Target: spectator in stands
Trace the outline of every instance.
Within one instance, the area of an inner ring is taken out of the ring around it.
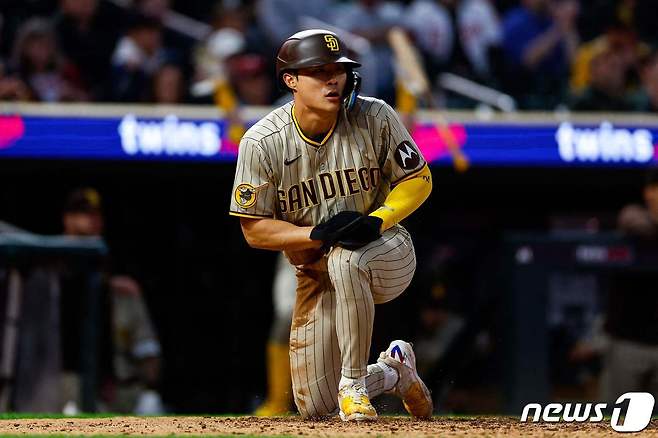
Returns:
[[[19,30],[13,49],[12,58],[12,66],[19,76],[28,87],[32,98],[39,101],[50,102],[87,100],[88,96],[79,85],[79,75],[74,66],[65,62],[58,50],[54,31],[49,22],[39,18],[32,18],[24,23]]]
[[[634,75],[637,71],[639,60],[647,55],[650,49],[647,45],[639,41],[634,30],[618,22],[607,26],[605,33],[581,45],[578,49],[573,63],[570,84],[572,93],[581,93],[591,82],[591,62],[594,55],[600,53],[602,47],[607,47],[618,55],[622,63],[626,78],[627,86],[635,85],[637,81]]]
[[[579,42],[576,22],[579,12],[578,0],[522,0],[521,6],[510,11],[505,15],[503,23],[503,43],[507,69],[505,77],[505,88],[519,99],[522,105],[528,108],[552,108],[561,101],[565,91],[567,74]]]
[[[0,100],[10,101],[11,100],[29,100],[30,94],[26,85],[17,77],[9,75],[7,65],[0,55]],[[1,46],[3,31],[3,23],[4,23],[2,14],[0,14],[0,46]]]
[[[174,64],[166,64],[155,73],[153,81],[153,103],[160,104],[177,104],[185,101],[186,94],[185,89],[186,89],[184,76],[180,67]]]
[[[620,22],[619,17],[619,8],[618,6],[619,0],[588,0],[587,5],[587,12],[580,15],[578,22],[579,35],[583,41],[590,41],[606,33],[606,31],[611,23]]]
[[[182,65],[188,65],[190,52],[195,42],[190,35],[185,33],[185,25],[179,20],[172,20],[171,0],[134,0],[134,4],[136,12],[157,21],[161,26],[163,45],[168,48],[171,54],[176,56]],[[189,24],[186,26],[193,26],[193,24]]]
[[[259,106],[271,105],[273,100],[273,85],[270,73],[267,69],[267,65],[265,59],[257,54],[243,54],[231,58],[228,62],[230,81],[240,103],[246,105],[254,105]]]
[[[84,87],[91,92],[91,96],[96,100],[106,100],[109,96],[107,91],[109,77],[111,56],[119,36],[123,13],[120,9],[109,2],[100,2],[96,0],[60,0],[59,7],[55,20],[55,26],[58,42],[64,55],[77,67]]]
[[[581,93],[575,99],[571,105],[572,109],[578,111],[627,111],[632,110],[634,106],[628,97],[626,87],[626,77],[627,65],[621,52],[613,49],[607,40],[600,40],[592,51],[589,70],[590,74],[590,85]]]
[[[4,51],[2,49],[5,38],[4,35],[6,31],[4,21],[5,21],[3,12],[0,8],[0,60],[2,59]]]
[[[0,100],[7,101],[17,100],[18,101],[26,101],[30,99],[30,93],[28,88],[25,83],[15,76],[7,74],[4,64],[0,60]]]
[[[139,285],[132,277],[106,272],[104,289],[108,294],[106,298],[106,316],[108,328],[104,328],[105,321],[98,321],[99,332],[107,337],[101,344],[112,344],[105,348],[106,353],[111,352],[112,379],[105,381],[105,390],[102,398],[106,408],[113,412],[144,414],[163,414],[162,402],[156,389],[159,381],[161,348]],[[80,292],[81,284],[75,272],[68,272],[62,276],[62,334],[65,381],[76,382],[81,365],[79,354],[80,324],[84,307]],[[104,226],[100,195],[93,188],[81,188],[71,192],[67,200],[63,216],[64,234],[68,236],[101,236]],[[79,405],[77,383],[72,383],[72,390],[67,391],[69,412],[73,414]]]
[[[211,23],[214,30],[221,30],[228,29],[236,31],[240,33],[244,39],[245,45],[244,51],[250,53],[257,53],[265,57],[269,63],[272,58],[272,53],[276,49],[265,28],[263,28],[254,16],[255,12],[246,2],[222,1],[217,3],[214,9]],[[302,2],[299,7],[303,6]]]
[[[246,53],[246,40],[244,34],[240,31],[230,27],[225,27],[215,31],[201,44],[195,49],[195,70],[194,81],[215,80],[227,81],[228,77],[228,69],[227,62],[233,57],[240,54]],[[213,91],[212,87],[207,90],[208,94]]]
[[[611,8],[615,13],[616,18],[627,27],[636,30],[640,39],[654,46],[658,45],[658,28],[655,26],[658,21],[658,9],[653,1],[629,0],[617,0],[612,3]],[[589,13],[589,4],[588,6],[588,15]]]
[[[171,10],[171,0],[132,0],[133,6],[142,14],[149,17],[157,19],[161,22],[165,20],[166,16]]]
[[[377,0],[360,0],[337,7],[332,21],[338,26],[365,38],[370,41],[372,51],[362,55],[359,60],[362,64],[360,71],[363,77],[362,89],[364,94],[378,97],[392,104],[395,102],[394,74],[392,61],[393,55],[387,40],[387,33],[391,27],[403,24],[403,9],[396,3]]]
[[[312,26],[306,25],[303,21],[304,16],[327,21],[335,5],[332,0],[261,0],[256,3],[256,12],[258,21],[267,36],[269,43],[276,49],[291,35],[302,29],[316,28],[321,26]],[[348,28],[341,23],[341,27]]]
[[[20,26],[29,19],[35,17],[47,17],[52,15],[56,4],[57,0],[38,0],[20,1],[2,0],[0,3],[0,16],[2,16],[2,25],[0,25],[0,58],[2,55],[9,57],[11,52],[14,39]]]
[[[258,54],[267,59],[271,57],[271,51],[275,49],[269,45],[271,41],[249,20],[249,12],[247,8],[238,3],[230,2],[218,2],[213,15],[212,23],[213,31],[195,51],[195,81],[213,78],[228,82],[230,73],[228,63],[232,57],[250,54]],[[273,65],[266,66],[271,69]]]
[[[487,0],[415,0],[405,12],[405,25],[413,35],[421,50],[426,56],[430,73],[435,73],[439,70],[448,70],[463,76],[488,82],[491,71],[489,56],[490,50],[500,44],[502,35],[500,23],[493,5]]]
[[[128,29],[123,37],[119,41],[112,57],[112,100],[126,102],[138,102],[147,99],[146,94],[151,88],[153,76],[160,67],[166,63],[166,52],[162,44],[161,24],[156,20],[142,15],[134,15],[129,21]]]
[[[642,89],[638,95],[636,108],[638,111],[649,112],[658,112],[658,51],[655,51],[650,54],[641,69]]]
[[[213,12],[212,25],[215,30],[227,28],[233,29],[243,34],[247,33],[250,25],[249,20],[249,12],[246,7],[243,6],[241,2],[219,1],[216,5]]]

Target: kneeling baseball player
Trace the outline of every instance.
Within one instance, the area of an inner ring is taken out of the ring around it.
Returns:
[[[414,353],[410,344],[403,341],[393,341],[375,364],[368,365],[373,327],[375,304],[388,302],[401,294],[411,282],[416,266],[414,249],[409,233],[398,223],[418,208],[428,197],[432,189],[431,175],[423,156],[393,109],[380,99],[358,96],[359,77],[353,70],[361,65],[345,56],[342,44],[336,34],[325,30],[309,30],[294,34],[282,44],[277,56],[277,80],[293,93],[293,101],[271,112],[247,131],[241,139],[230,213],[241,218],[242,231],[249,245],[255,248],[283,251],[296,268],[297,288],[290,338],[290,355],[294,400],[303,418],[314,418],[338,413],[343,420],[374,420],[378,416],[369,399],[390,391],[401,397],[408,412],[414,417],[429,418],[434,410],[430,393],[416,371]]]

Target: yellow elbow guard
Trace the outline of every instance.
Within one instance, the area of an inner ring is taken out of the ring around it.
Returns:
[[[430,195],[432,188],[432,183],[431,172],[426,164],[423,169],[418,173],[396,185],[391,191],[384,202],[384,205],[373,212],[369,215],[381,218],[383,222],[381,229],[382,232],[403,220],[416,210]]]

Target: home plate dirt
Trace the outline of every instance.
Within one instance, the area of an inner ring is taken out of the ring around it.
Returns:
[[[16,434],[139,435],[240,435],[273,436],[277,435],[330,437],[385,436],[395,435],[417,437],[435,436],[450,437],[493,437],[553,437],[564,436],[577,437],[620,436],[610,426],[608,422],[597,423],[557,424],[552,423],[534,424],[520,423],[518,419],[502,417],[458,418],[435,418],[429,421],[414,421],[407,417],[382,417],[374,423],[344,423],[337,418],[311,422],[295,417],[261,418],[252,417],[115,417],[111,418],[16,419],[0,420],[0,434]],[[658,420],[654,420],[644,431],[631,436],[658,436]]]

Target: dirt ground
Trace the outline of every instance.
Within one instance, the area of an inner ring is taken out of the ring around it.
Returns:
[[[422,437],[431,436],[454,437],[525,437],[556,436],[582,437],[619,436],[607,422],[592,424],[588,423],[572,424],[533,424],[521,423],[515,418],[485,417],[473,419],[460,419],[437,418],[430,421],[414,421],[407,417],[382,417],[375,423],[343,423],[337,418],[314,422],[301,420],[297,417],[262,418],[250,417],[114,417],[106,418],[20,419],[0,420],[0,434],[60,434],[95,435],[240,435],[273,436],[277,435],[331,437],[355,436],[399,436]],[[658,420],[654,420],[643,432],[631,436],[658,436]]]

